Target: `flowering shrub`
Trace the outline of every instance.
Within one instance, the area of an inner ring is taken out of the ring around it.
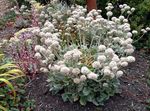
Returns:
[[[47,15],[46,11],[42,11],[40,16],[42,16],[44,24],[41,28],[38,36],[41,38],[41,44],[34,47],[36,52],[35,57],[41,61],[41,66],[40,71],[42,71],[49,74],[49,79],[47,80],[49,83],[50,89],[54,94],[61,93],[64,101],[70,100],[71,102],[79,100],[82,105],[84,105],[88,102],[91,102],[96,105],[102,105],[109,97],[114,95],[117,91],[117,87],[119,83],[118,79],[123,75],[122,67],[126,67],[130,63],[135,61],[135,58],[130,55],[134,52],[134,48],[132,45],[133,41],[131,38],[134,34],[138,34],[136,30],[131,31],[130,25],[128,21],[129,16],[135,9],[130,7],[125,4],[120,6],[121,11],[121,15],[118,17],[114,17],[112,10],[114,7],[110,2],[106,8],[107,12],[106,14],[108,18],[107,19],[103,18],[101,14],[101,10],[93,10],[88,13],[86,9],[81,6],[72,6],[71,8],[62,6],[55,1],[43,10],[49,10]],[[142,29],[144,33],[148,31],[148,29]],[[51,19],[44,19],[49,17]]]
[[[134,51],[134,47],[132,46],[133,40],[130,38],[134,35],[137,34],[137,30],[131,30],[128,20],[129,15],[136,9],[130,7],[125,4],[119,6],[122,14],[118,17],[114,17],[112,10],[114,7],[110,2],[106,8],[107,12],[106,14],[108,18],[107,19],[103,18],[101,14],[102,10],[93,10],[88,13],[86,9],[81,6],[75,5],[68,7],[59,3],[57,0],[53,0],[48,6],[42,7],[39,5],[37,5],[37,9],[41,9],[36,12],[38,14],[38,24],[36,20],[37,27],[30,28],[25,30],[26,37],[24,35],[24,31],[16,35],[17,37],[11,39],[10,42],[11,47],[20,51],[23,47],[23,52],[20,53],[21,55],[22,63],[28,61],[27,69],[30,69],[30,65],[35,66],[37,70],[37,64],[40,65],[40,69],[34,72],[41,71],[45,73],[49,73],[49,77],[47,81],[49,82],[50,89],[54,94],[58,93],[62,94],[62,97],[64,101],[68,100],[72,102],[79,101],[84,106],[87,102],[91,102],[96,105],[102,105],[109,97],[114,95],[117,91],[117,88],[119,83],[118,79],[123,75],[122,67],[126,67],[130,63],[135,61],[135,58],[131,55]],[[150,30],[147,28],[142,30],[143,34]],[[14,56],[18,58],[18,52],[13,51]],[[31,2],[34,7],[36,2],[33,0]],[[26,47],[27,42],[33,45],[28,45],[27,49]],[[26,68],[26,63],[25,66],[20,66]],[[23,59],[25,56],[25,60]]]

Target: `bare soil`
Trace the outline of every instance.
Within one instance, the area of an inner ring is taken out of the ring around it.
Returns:
[[[122,90],[122,92],[121,94],[117,94],[113,97],[106,101],[105,105],[100,107],[97,107],[90,103],[83,107],[84,106],[79,105],[79,103],[75,103],[63,102],[60,95],[52,95],[48,90],[46,79],[47,79],[47,75],[45,75],[41,74],[29,83],[27,88],[28,96],[33,99],[35,100],[36,106],[35,110],[33,111],[148,111],[146,108],[147,102],[146,104],[146,100],[150,98],[150,87],[148,87],[147,82],[147,78],[149,71],[149,66],[150,66],[148,58],[145,58],[147,57],[142,55],[138,52],[137,51],[134,55],[136,58],[136,62],[131,64],[126,68],[124,70],[125,74],[124,75],[120,80],[121,84],[120,85],[120,90]]]

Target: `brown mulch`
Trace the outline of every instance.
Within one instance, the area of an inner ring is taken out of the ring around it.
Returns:
[[[113,97],[106,101],[105,105],[101,107],[97,107],[90,103],[83,107],[84,106],[79,105],[79,103],[75,103],[63,102],[60,96],[59,95],[55,96],[52,95],[48,90],[49,90],[47,86],[46,88],[47,82],[46,83],[47,76],[42,74],[30,82],[27,88],[28,96],[33,99],[35,100],[36,106],[35,110],[33,111],[148,111],[146,108],[146,101],[149,97],[150,99],[150,86],[149,88],[146,81],[147,79],[147,75],[149,71],[149,66],[150,66],[149,62],[147,58],[144,57],[147,57],[140,54],[137,51],[134,55],[136,58],[136,62],[129,65],[130,66],[124,69],[125,74],[120,80],[121,83],[120,88],[122,91],[122,93],[121,94],[117,94]]]

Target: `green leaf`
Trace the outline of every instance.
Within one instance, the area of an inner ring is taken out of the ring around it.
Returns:
[[[86,98],[87,97],[84,96],[80,97],[80,101],[79,101],[81,105],[84,105],[85,106],[87,102]]]
[[[84,87],[83,92],[84,95],[87,96],[89,95],[91,91],[90,88],[86,87]]]
[[[68,99],[68,95],[69,94],[66,93],[62,94],[62,98],[65,103]]]

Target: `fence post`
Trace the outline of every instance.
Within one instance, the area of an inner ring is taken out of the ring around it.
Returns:
[[[93,9],[97,9],[97,7],[96,0],[86,0],[87,4],[87,8],[89,12],[90,11]]]

